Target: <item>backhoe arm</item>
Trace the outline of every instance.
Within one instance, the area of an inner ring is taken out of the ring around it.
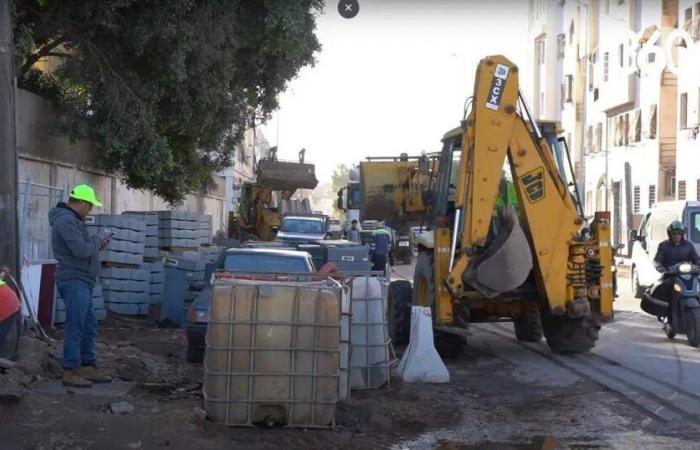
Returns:
[[[449,273],[440,277],[453,298],[460,298],[471,288],[475,288],[489,299],[509,291],[523,283],[533,266],[539,293],[555,315],[566,314],[572,317],[590,315],[586,270],[587,258],[598,254],[598,241],[580,239],[580,232],[585,223],[578,214],[574,203],[559,173],[550,148],[533,123],[528,124],[518,112],[518,68],[502,55],[481,60],[477,70],[473,108],[465,123],[455,207],[463,216],[462,230],[452,229],[460,238],[459,255]],[[503,167],[508,160],[520,208],[519,215],[507,210],[501,218],[506,224],[505,236],[489,236]],[[437,306],[437,323],[447,323],[452,317],[452,305],[440,297]],[[520,229],[519,220],[524,221],[525,233]]]

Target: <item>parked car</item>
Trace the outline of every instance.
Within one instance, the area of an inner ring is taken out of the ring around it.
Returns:
[[[654,267],[654,259],[659,244],[668,239],[667,230],[669,223],[675,220],[680,220],[684,225],[687,239],[695,245],[696,251],[700,252],[700,201],[674,201],[670,202],[660,202],[653,206],[644,216],[637,230],[630,230],[630,241],[632,241],[631,281],[633,293],[640,299],[644,291],[658,280],[660,275]]]
[[[314,273],[316,269],[310,254],[306,252],[274,248],[233,248],[225,251],[217,261],[215,265],[215,270],[222,270],[245,277],[245,274],[275,274],[279,273],[296,274]],[[210,280],[208,281],[193,302],[186,316],[185,328],[187,339],[187,362],[203,362],[205,349],[205,337],[209,315],[211,288]]]
[[[277,241],[292,242],[314,242],[325,239],[327,235],[327,228],[325,216],[319,216],[313,215],[311,216],[287,216],[282,218],[280,227],[276,237]]]

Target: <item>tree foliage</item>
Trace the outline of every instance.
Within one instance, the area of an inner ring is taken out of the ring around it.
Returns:
[[[321,48],[314,33],[316,17],[323,5],[323,0],[179,0],[159,1],[129,0],[15,0],[14,5],[14,32],[17,55],[17,73],[20,86],[50,98],[56,103],[59,114],[57,130],[72,139],[91,139],[97,143],[105,170],[120,175],[131,188],[151,190],[171,203],[178,203],[187,193],[207,187],[211,172],[231,164],[233,155],[243,133],[252,123],[267,119],[277,105],[277,96],[302,67],[313,63],[314,53]],[[48,59],[53,69],[41,71],[37,62]]]

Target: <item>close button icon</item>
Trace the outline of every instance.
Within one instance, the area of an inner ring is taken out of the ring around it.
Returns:
[[[340,15],[345,18],[348,19],[354,18],[359,12],[359,2],[356,0],[340,0],[338,4],[338,10]]]

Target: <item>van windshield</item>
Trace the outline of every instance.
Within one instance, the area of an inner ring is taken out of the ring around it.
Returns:
[[[690,212],[690,224],[688,236],[691,241],[695,243],[700,243],[700,210]]]

